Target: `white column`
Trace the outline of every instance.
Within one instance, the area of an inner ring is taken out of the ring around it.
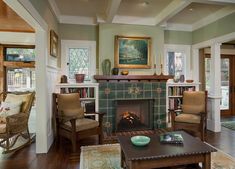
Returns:
[[[220,48],[221,43],[215,43],[211,45],[211,55],[210,74],[210,86],[208,104],[208,119],[207,123],[208,129],[213,131],[215,132],[219,132],[221,131],[220,116],[220,109],[221,89],[221,67]]]
[[[192,49],[192,64],[193,62],[192,68],[193,72],[192,73],[192,77],[195,82],[199,82],[199,49]]]

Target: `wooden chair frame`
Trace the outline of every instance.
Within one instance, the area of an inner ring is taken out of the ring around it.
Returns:
[[[57,97],[58,93],[53,93],[53,113],[55,118],[56,128],[56,136],[59,141],[59,137],[62,136],[70,140],[72,144],[72,151],[75,152],[77,147],[77,140],[93,135],[98,135],[99,137],[99,144],[103,144],[103,131],[102,127],[103,115],[106,113],[91,112],[93,113],[86,113],[85,116],[86,114],[93,115],[98,115],[99,122],[99,126],[94,128],[89,129],[80,131],[76,131],[76,117],[68,117],[59,115],[58,110],[58,106]],[[63,121],[70,121],[71,125],[71,131],[60,126],[61,125]]]
[[[200,117],[200,122],[199,124],[191,123],[177,122],[176,123],[175,118],[177,114],[175,110],[169,110],[171,114],[171,121],[172,129],[175,130],[184,130],[189,133],[199,137],[202,141],[205,141],[206,128],[207,118],[207,91],[205,91],[205,111],[199,113]]]

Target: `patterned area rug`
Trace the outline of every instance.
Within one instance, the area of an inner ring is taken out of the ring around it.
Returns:
[[[226,122],[222,122],[221,124],[222,126],[232,130],[235,130],[235,121],[228,121]]]
[[[80,164],[80,169],[121,169],[120,164],[120,145],[118,144],[106,144],[106,145],[86,146],[81,147]],[[217,151],[219,152],[212,153],[212,169],[235,169],[235,159],[219,150]]]

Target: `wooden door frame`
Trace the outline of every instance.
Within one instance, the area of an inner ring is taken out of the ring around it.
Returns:
[[[31,49],[35,49],[35,45],[20,45],[4,44],[0,44],[0,66],[1,64],[0,69],[0,85],[1,83],[0,89],[1,93],[3,91],[7,91],[7,73],[6,69],[9,68],[35,68],[35,61],[28,62],[20,61],[6,61],[4,60],[6,52],[6,48],[20,48]]]
[[[233,55],[225,54],[221,54],[221,59],[224,58],[228,58],[230,59],[230,63],[229,68],[230,66],[229,75],[229,87],[231,88],[229,92],[229,103],[230,107],[229,111],[224,110],[220,110],[221,114],[221,116],[225,117],[228,116],[235,116],[235,73],[232,72],[235,72],[235,56]],[[204,54],[204,59],[206,58],[210,58],[210,54]],[[204,69],[204,80],[205,78],[205,67]],[[204,68],[205,66],[205,61],[203,62],[204,64]],[[205,84],[204,85],[205,87]]]

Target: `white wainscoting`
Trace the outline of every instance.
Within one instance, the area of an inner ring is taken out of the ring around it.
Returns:
[[[48,100],[47,115],[47,129],[48,147],[50,147],[53,142],[54,138],[54,125],[53,120],[52,103],[52,93],[55,92],[55,86],[58,82],[58,78],[59,70],[56,68],[49,66],[47,66],[47,73],[46,71],[47,77],[47,88],[48,92],[47,93]]]

